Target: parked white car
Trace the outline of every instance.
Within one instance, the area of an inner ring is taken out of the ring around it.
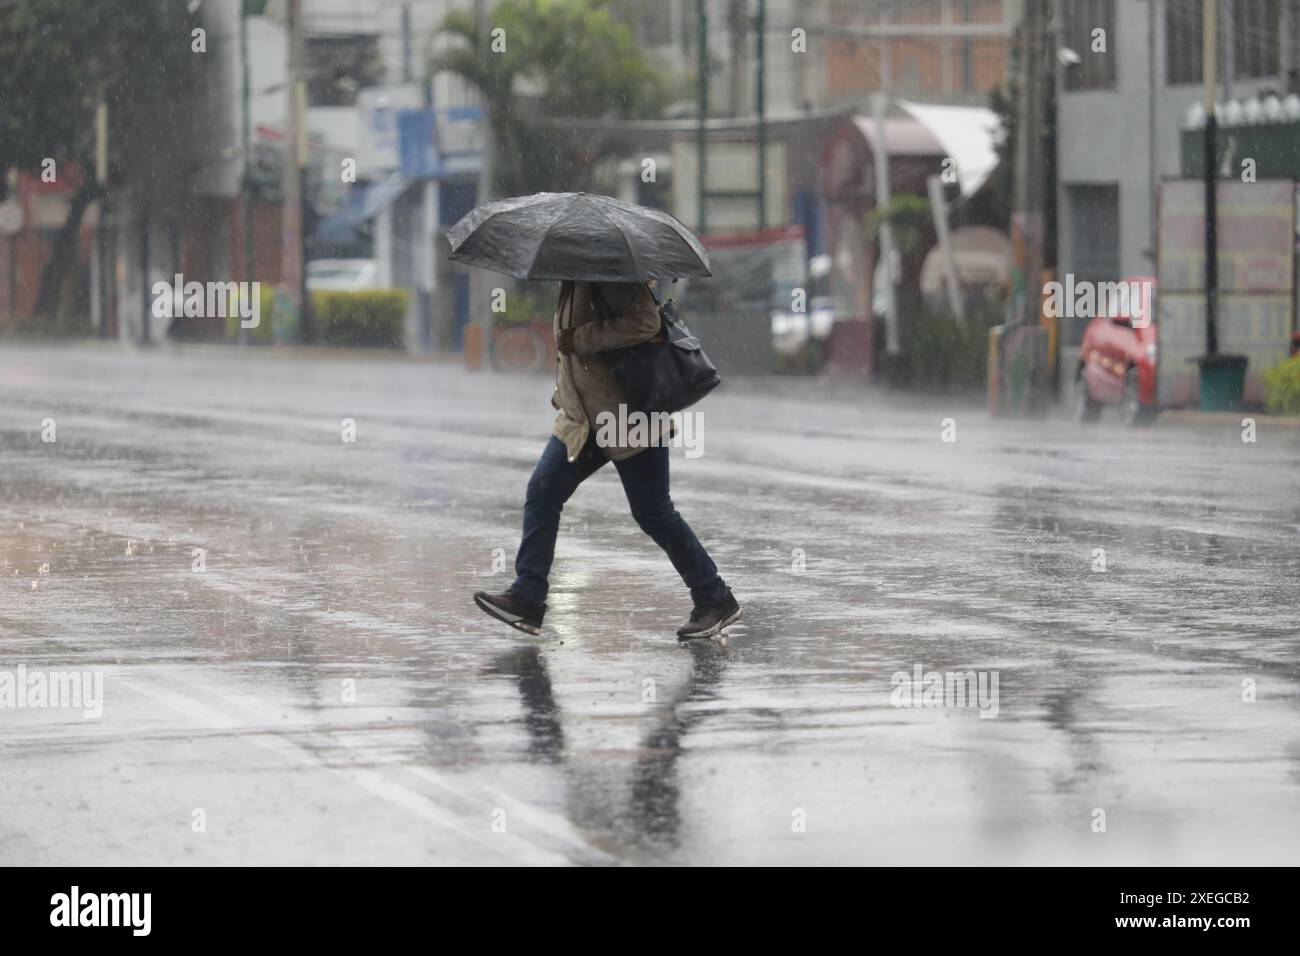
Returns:
[[[779,352],[795,353],[811,338],[823,340],[829,336],[835,317],[833,302],[829,296],[818,296],[811,300],[809,311],[804,313],[773,311],[770,316],[774,346]]]
[[[308,262],[306,268],[306,286],[309,291],[361,291],[377,288],[377,267],[375,261],[370,259],[319,259]]]

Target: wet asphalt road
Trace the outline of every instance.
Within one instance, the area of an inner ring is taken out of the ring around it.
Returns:
[[[102,717],[69,708],[0,707],[0,864],[859,863],[1294,863],[1300,842],[1300,429],[1265,428],[1247,445],[1236,427],[1087,428],[1064,421],[992,422],[979,407],[787,380],[733,384],[704,402],[704,455],[691,461],[674,451],[674,496],[745,605],[745,620],[720,641],[679,644],[672,635],[690,604],[666,559],[632,522],[612,468],[597,474],[565,510],[545,641],[525,642],[475,610],[469,593],[510,583],[493,550],[513,561],[523,486],[549,429],[548,380],[467,373],[452,364],[191,352],[0,348],[0,672],[102,672]],[[893,674],[917,669],[998,676],[996,717],[969,706],[895,707]],[[355,419],[356,442],[341,441],[341,419]],[[955,419],[956,442],[941,441],[941,419]]]

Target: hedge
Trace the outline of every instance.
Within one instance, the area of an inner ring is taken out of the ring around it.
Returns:
[[[1300,356],[1296,356],[1264,372],[1263,377],[1268,408],[1275,413],[1293,415],[1300,415]]]
[[[323,344],[344,347],[400,348],[403,341],[403,322],[407,307],[408,294],[401,290],[368,290],[364,291],[319,291],[311,293],[317,340]],[[273,330],[277,330],[282,339],[296,340],[301,336],[298,328],[279,328],[282,323],[276,321],[274,284],[266,283],[261,286],[260,303],[260,325],[248,330],[250,341],[267,344],[273,340]],[[240,318],[236,315],[227,319],[226,332],[228,339],[237,340],[240,330]]]
[[[272,321],[274,314],[275,285],[271,283],[262,283],[259,287],[259,324],[247,330],[248,337],[252,342],[267,343],[272,342]],[[226,338],[233,340],[237,340],[241,329],[241,311],[237,308],[232,308],[234,314],[226,318]],[[237,299],[232,302],[232,306],[237,305]]]
[[[403,341],[403,321],[407,310],[408,294],[401,290],[375,290],[371,291],[339,291],[317,292],[312,294],[313,314],[318,337],[323,344],[347,347],[401,348]]]

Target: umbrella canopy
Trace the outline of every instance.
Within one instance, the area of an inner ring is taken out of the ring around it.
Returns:
[[[489,202],[470,211],[448,231],[452,260],[512,275],[518,279],[643,282],[648,280],[711,275],[707,255],[698,240],[682,223],[668,213],[601,195],[546,192]]]

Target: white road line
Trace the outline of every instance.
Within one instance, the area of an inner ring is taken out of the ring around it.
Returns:
[[[369,769],[350,767],[339,767],[322,764],[313,752],[274,730],[267,733],[237,734],[248,726],[235,716],[204,704],[181,692],[142,680],[130,679],[123,682],[132,689],[207,727],[235,732],[240,740],[262,747],[295,764],[332,773],[388,802],[401,807],[449,831],[496,856],[509,856],[516,862],[533,865],[554,865],[568,863],[568,857],[545,850],[526,840],[513,840],[508,848],[477,835],[460,819],[424,795]],[[205,686],[204,692],[221,699],[232,708],[250,710],[246,703],[234,701]]]

